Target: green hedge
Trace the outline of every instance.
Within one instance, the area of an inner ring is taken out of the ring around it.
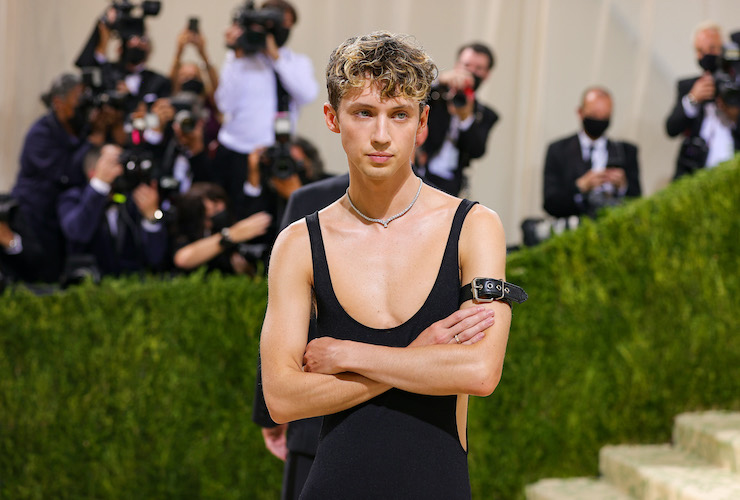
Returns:
[[[281,482],[280,462],[267,456],[258,427],[250,423],[260,324],[264,315],[266,282],[213,276],[205,282],[201,274],[168,282],[109,281],[98,287],[83,286],[63,294],[38,298],[27,294],[7,296],[0,300],[0,498],[152,498],[275,499]]]
[[[523,498],[523,486],[541,478],[598,475],[598,449],[606,444],[670,442],[673,416],[683,411],[716,408],[740,410],[740,307],[740,156],[730,164],[683,179],[651,197],[633,202],[605,214],[603,218],[538,246],[510,255],[506,278],[523,285],[531,299],[515,309],[502,381],[491,398],[473,398],[470,419],[471,450],[469,456],[475,498]]]
[[[600,221],[509,256],[508,278],[526,287],[531,299],[516,308],[502,382],[492,397],[471,399],[469,457],[474,499],[523,498],[523,486],[544,477],[598,474],[598,448],[608,443],[669,441],[673,417],[682,411],[711,408],[740,409],[740,346],[736,313],[740,292],[739,253],[740,161],[678,181],[656,195],[609,212]],[[64,293],[41,297],[17,291],[0,299],[0,498],[278,498],[282,465],[265,451],[259,431],[250,419],[259,330],[265,307],[266,282],[198,274],[165,282],[126,280],[77,287]]]

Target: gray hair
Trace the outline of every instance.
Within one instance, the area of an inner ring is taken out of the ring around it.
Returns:
[[[81,78],[77,75],[70,73],[63,73],[53,80],[49,90],[40,96],[42,101],[48,108],[51,108],[53,99],[55,97],[61,97],[65,96],[73,89],[82,83]]]

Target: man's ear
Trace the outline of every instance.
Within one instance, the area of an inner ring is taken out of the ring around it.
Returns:
[[[421,113],[419,123],[417,127],[416,138],[415,143],[417,147],[421,146],[425,141],[427,137],[429,132],[428,127],[428,117],[430,108],[429,105],[425,105],[424,109]]]
[[[325,103],[323,108],[325,119],[326,124],[329,130],[336,133],[340,133],[339,121],[337,112],[334,109],[329,103]]]

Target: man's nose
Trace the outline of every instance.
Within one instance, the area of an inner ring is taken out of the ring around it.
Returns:
[[[379,115],[376,120],[371,139],[374,145],[387,145],[391,142],[391,138],[389,132],[389,118],[381,115]]]

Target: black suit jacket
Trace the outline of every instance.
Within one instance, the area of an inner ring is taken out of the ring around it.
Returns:
[[[683,107],[682,100],[690,91],[692,87],[699,77],[695,77],[687,79],[680,80],[677,85],[677,99],[665,123],[666,131],[669,137],[675,137],[681,135],[684,137],[698,137],[704,117],[704,107],[699,105],[699,112],[697,116],[693,118],[689,118],[686,114]],[[691,171],[688,168],[682,165],[681,156],[680,149],[676,160],[675,179]]]
[[[95,57],[95,50],[100,38],[97,23],[89,38],[75,62],[76,66],[80,68],[100,67],[102,82],[102,89],[109,91],[116,89],[117,82],[124,79],[127,73],[122,65],[107,62],[100,64]],[[171,94],[171,83],[169,78],[145,68],[141,73],[141,81],[138,93],[126,96],[124,103],[124,109],[128,114],[135,109],[138,103],[143,100],[149,104],[158,98],[167,97]]]
[[[460,153],[453,181],[448,187],[441,184],[448,184],[440,181],[438,177],[426,177],[434,184],[453,195],[457,195],[462,185],[463,169],[469,166],[471,160],[482,157],[485,153],[489,133],[499,118],[495,111],[476,100],[474,107],[474,122],[466,131],[460,131],[456,145]],[[452,117],[447,106],[447,102],[438,88],[433,88],[429,102],[430,109],[428,124],[429,133],[426,140],[420,148],[431,158],[438,154],[446,138]]]
[[[296,190],[290,197],[280,226],[280,230],[305,216],[322,209],[340,198],[348,188],[349,182],[349,175],[345,174],[340,176],[332,177],[311,183]],[[292,422],[288,428],[287,445],[289,451],[311,456],[315,455],[322,421],[322,417],[316,417]],[[270,417],[264,399],[261,380],[261,368],[258,361],[258,366],[252,417],[253,421],[263,427],[275,427],[275,423]],[[309,327],[309,340],[316,337],[316,326],[315,321],[312,317]]]
[[[693,118],[689,118],[686,114],[683,107],[682,100],[689,92],[699,77],[695,77],[687,79],[680,80],[677,85],[677,98],[675,104],[666,120],[665,126],[667,134],[671,137],[675,137],[681,135],[686,138],[692,138],[699,137],[703,120],[705,116],[704,106],[700,104],[697,116]],[[681,154],[684,149],[680,149],[677,158],[674,179],[686,174],[694,171],[691,168],[687,167],[682,160]],[[736,151],[740,150],[740,127],[736,126],[733,132],[733,137]]]
[[[577,134],[551,143],[548,148],[545,161],[544,176],[544,208],[546,212],[555,217],[565,217],[573,215],[582,215],[588,212],[588,205],[584,202],[576,202],[576,196],[579,192],[575,181],[589,170],[590,166],[583,159],[580,142]],[[614,141],[608,140],[607,149],[609,156],[608,165],[620,166],[625,170],[628,186],[625,197],[637,197],[641,195],[637,154],[637,147],[627,142]]]
[[[141,227],[142,217],[131,198],[118,207],[118,237],[114,238],[110,231],[105,214],[109,198],[96,192],[89,184],[83,188],[77,187],[65,191],[60,197],[58,203],[59,222],[66,238],[68,255],[94,255],[99,271],[104,275],[116,275],[144,270],[159,271],[164,264],[167,253],[167,232],[164,226],[157,232],[148,232]]]

